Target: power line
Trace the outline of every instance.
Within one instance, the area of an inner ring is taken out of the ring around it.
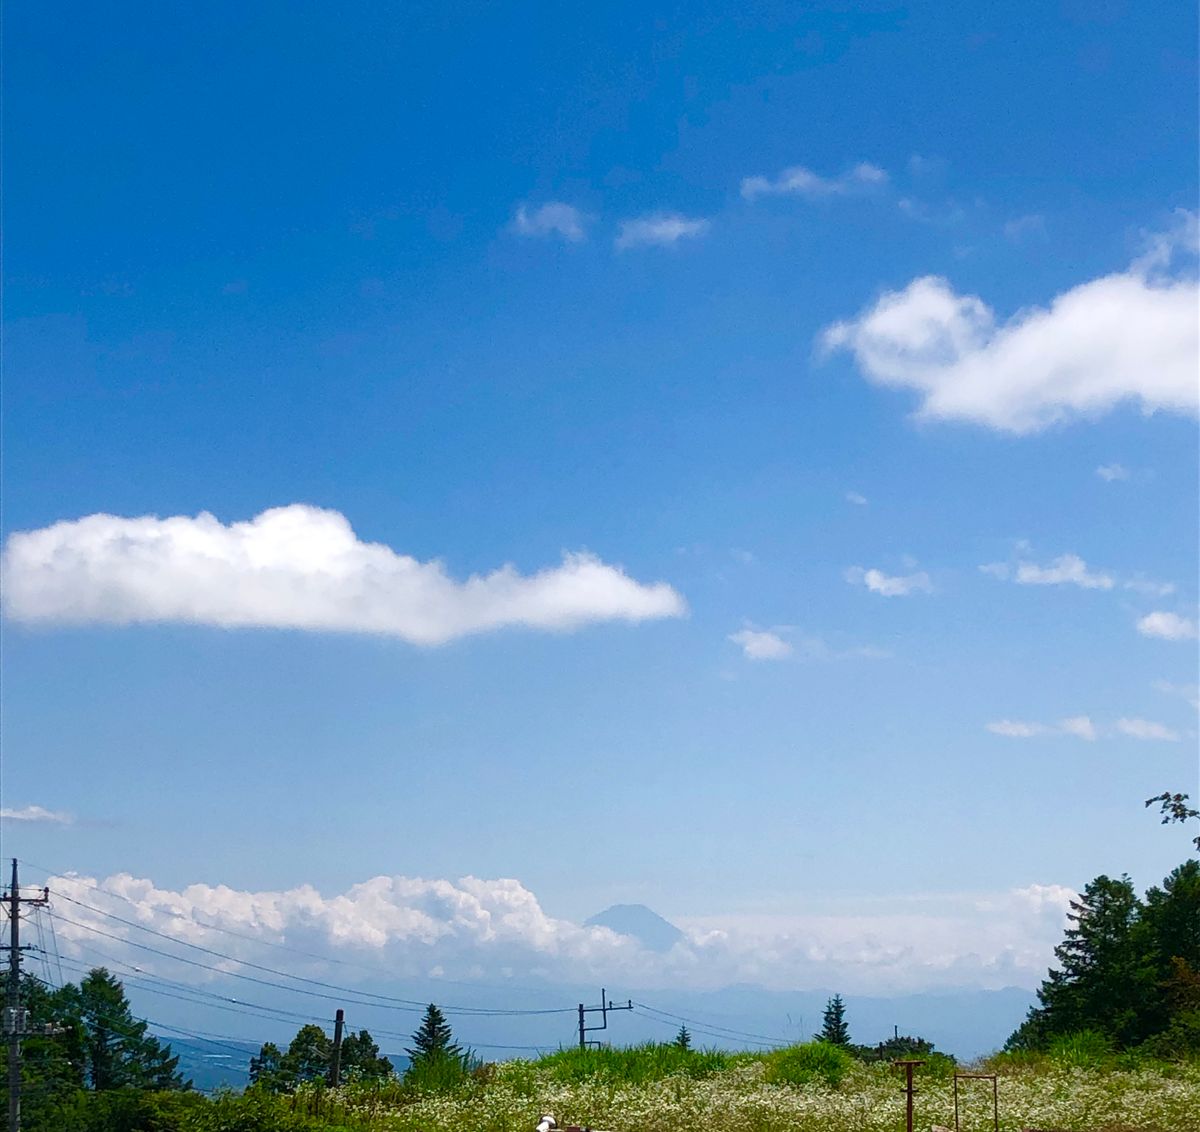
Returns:
[[[55,897],[102,916],[184,947],[256,970],[288,979],[339,992],[339,996],[354,995],[363,998],[375,999],[384,1004],[394,1004],[393,1008],[405,1008],[423,1010],[427,1004],[419,1001],[354,989],[294,974],[242,959],[174,936],[98,908],[57,892]],[[443,1006],[443,1013],[476,1016],[529,1016],[570,1013],[570,1008],[532,1009]],[[88,930],[98,930],[92,926],[62,916],[63,921]],[[150,948],[116,936],[112,937],[134,946]],[[180,957],[172,957],[184,962],[193,962]],[[221,974],[236,974],[222,971]]]
[[[158,907],[156,913],[208,930],[221,933],[259,945],[289,952],[307,958],[391,977],[392,973],[379,966],[308,951],[290,945],[201,920],[190,915]],[[49,878],[58,878],[119,900],[139,910],[143,907],[129,897],[75,875],[22,859],[22,863],[44,874]],[[541,994],[544,990],[508,984],[501,985],[476,981],[458,980],[442,977],[439,982],[458,986],[534,994]]]
[[[722,1033],[709,1035],[752,1040],[761,1044],[774,1045],[786,1045],[791,1044],[788,1040],[724,1027],[717,1024],[700,1021],[659,1009],[640,1002],[633,1004],[643,1012],[687,1024],[710,1031],[718,1031]]]

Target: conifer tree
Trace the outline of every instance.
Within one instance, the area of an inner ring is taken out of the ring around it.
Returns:
[[[413,1036],[414,1047],[405,1049],[413,1063],[433,1061],[443,1058],[461,1059],[464,1055],[461,1047],[452,1041],[452,1031],[442,1012],[436,1005],[431,1003],[427,1007],[420,1027]]]
[[[818,1036],[819,1040],[840,1046],[846,1046],[850,1045],[848,1027],[845,1021],[845,1006],[839,994],[835,994],[827,1003],[823,1015],[823,1023],[821,1032]]]
[[[691,1049],[691,1037],[690,1033],[685,1025],[681,1025],[673,1044],[680,1049],[687,1051]]]

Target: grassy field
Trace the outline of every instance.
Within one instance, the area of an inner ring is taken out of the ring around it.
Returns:
[[[565,1051],[540,1059],[483,1066],[455,1082],[431,1079],[425,1089],[397,1081],[380,1086],[304,1087],[294,1096],[252,1091],[209,1098],[195,1092],[78,1094],[73,1103],[27,1121],[30,1132],[355,1132],[532,1132],[541,1113],[552,1113],[560,1122],[619,1132],[900,1132],[905,1126],[900,1074],[887,1063],[866,1064],[833,1047],[813,1044],[760,1054],[681,1050],[670,1046],[646,1046],[623,1050]],[[979,1068],[998,1071],[1002,1132],[1029,1128],[1062,1132],[1200,1132],[1200,1060],[1174,1064],[1116,1056],[1097,1059],[1085,1050],[1069,1056],[1000,1057]],[[952,1061],[936,1057],[919,1070],[915,1128],[953,1127]],[[991,1082],[966,1082],[961,1110],[963,1132],[991,1130]]]
[[[540,1113],[553,1113],[559,1121],[619,1132],[891,1132],[904,1128],[900,1074],[888,1065],[870,1065],[831,1055],[827,1048],[808,1046],[763,1055],[679,1051],[666,1047],[556,1054],[536,1062],[517,1061],[488,1067],[458,1089],[416,1097],[397,1088],[374,1092],[346,1090],[323,1112],[330,1128],[365,1128],[403,1132],[531,1132]],[[1001,1129],[1008,1132],[1029,1128],[1097,1132],[1200,1132],[1200,1064],[1069,1064],[1050,1059],[999,1060],[991,1066],[1000,1072]],[[917,1128],[953,1124],[952,1065],[943,1060],[918,1071]],[[990,1084],[967,1082],[961,1111],[963,1132],[992,1129]]]

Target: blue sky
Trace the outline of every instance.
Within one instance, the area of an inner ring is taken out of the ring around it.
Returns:
[[[859,5],[508,7],[281,5],[9,12],[7,22],[4,410],[4,851],[99,879],[126,872],[174,892],[196,883],[261,894],[312,884],[329,900],[374,877],[516,879],[555,923],[574,924],[613,901],[644,902],[696,932],[767,933],[785,957],[822,931],[832,954],[855,934],[910,932],[929,983],[1027,981],[1048,959],[1066,892],[1105,870],[1151,884],[1182,858],[1186,836],[1158,828],[1140,801],[1167,788],[1197,792],[1196,13],[1181,4]],[[976,967],[937,966],[938,907],[961,906]],[[537,943],[505,964],[537,966]],[[713,971],[748,977],[725,953]]]

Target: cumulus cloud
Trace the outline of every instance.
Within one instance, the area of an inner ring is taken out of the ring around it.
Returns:
[[[877,569],[865,569],[860,566],[851,566],[845,572],[844,577],[847,582],[857,585],[863,585],[870,591],[886,597],[905,596],[920,592],[932,593],[932,583],[927,573],[923,571],[904,576],[889,575]]]
[[[569,242],[582,242],[586,237],[586,217],[578,208],[562,202],[550,201],[534,209],[525,204],[518,205],[512,224],[512,230],[521,235],[539,237],[557,235]]]
[[[703,235],[709,230],[710,222],[702,218],[689,218],[677,213],[656,213],[644,217],[622,221],[614,245],[621,250],[646,246],[672,246],[682,239],[695,238]]]
[[[793,646],[774,631],[746,628],[729,635],[728,639],[741,647],[746,659],[755,661],[788,659],[793,653]]]
[[[741,183],[741,196],[751,201],[764,196],[797,195],[812,198],[823,198],[845,195],[885,184],[888,179],[887,173],[877,166],[863,162],[835,177],[823,177],[802,166],[793,166],[772,177],[758,175],[744,178]]]
[[[1200,322],[1194,317],[1200,296],[1194,272],[1167,274],[1174,257],[1196,251],[1196,219],[1187,213],[1176,230],[1159,238],[1150,251],[1127,270],[1082,283],[1058,296],[1045,308],[1025,308],[1003,323],[980,297],[957,294],[947,279],[930,276],[914,279],[904,290],[888,292],[856,318],[830,325],[820,337],[825,350],[850,350],[865,378],[880,385],[913,390],[922,397],[917,417],[930,420],[972,422],[1014,434],[1027,434],[1076,418],[1094,418],[1128,401],[1148,414],[1159,411],[1195,417],[1200,409],[1200,384],[1195,380],[1200,347]]]
[[[39,805],[29,805],[19,808],[0,808],[0,819],[24,823],[44,823],[64,825],[72,824],[74,820],[72,815],[63,811],[53,811]]]
[[[1158,722],[1137,718],[1120,718],[1116,724],[1116,729],[1123,735],[1142,740],[1151,740],[1175,742],[1180,739],[1179,733]]]
[[[1098,732],[1090,717],[1083,715],[1066,718],[1053,725],[1037,722],[1006,719],[987,723],[986,730],[1003,737],[1024,739],[1052,735],[1065,735],[1092,741],[1096,739]]]
[[[72,903],[56,929],[64,959],[87,959],[98,929],[108,934],[98,944],[116,959],[173,979],[218,981],[221,976],[131,948],[131,942],[145,942],[138,929],[111,919],[112,915],[231,956],[217,964],[229,972],[242,960],[292,969],[297,961],[269,949],[273,943],[338,960],[337,983],[363,981],[378,989],[380,969],[398,980],[429,976],[473,980],[535,975],[542,981],[575,982],[606,978],[637,989],[659,986],[709,988],[750,982],[774,988],[839,985],[856,992],[919,990],[939,987],[1037,985],[1063,927],[1066,889],[1049,884],[993,893],[939,896],[935,907],[917,898],[896,897],[893,907],[866,914],[730,915],[680,921],[684,937],[665,953],[646,949],[633,937],[548,915],[535,894],[516,879],[465,877],[454,880],[378,875],[330,896],[304,885],[281,891],[244,891],[221,885],[195,884],[176,890],[160,888],[151,880],[122,873],[100,880],[74,874],[49,877],[50,892]],[[308,976],[322,977],[320,961],[304,962]]]
[[[867,506],[869,501],[865,496],[855,491],[847,491],[844,498],[849,502],[857,506]]]
[[[5,612],[20,621],[117,624],[179,622],[226,627],[280,628],[396,636],[418,645],[437,645],[472,634],[513,626],[562,632],[607,619],[636,622],[685,614],[684,599],[666,583],[643,584],[588,553],[567,553],[561,564],[524,576],[511,565],[457,582],[439,560],[421,562],[381,544],[360,541],[343,514],[295,503],[263,512],[252,520],[224,525],[208,512],[195,516],[124,518],[101,513],[10,536],[4,554]]]
[[[1111,589],[1114,584],[1113,578],[1106,574],[1089,570],[1085,561],[1076,554],[1063,554],[1044,567],[1032,562],[1024,561],[1018,563],[1015,570],[1014,579],[1018,584],[1031,585],[1056,585],[1069,584],[1088,589]]]
[[[1143,636],[1168,640],[1197,640],[1198,633],[1197,624],[1190,619],[1169,611],[1154,611],[1138,619],[1137,630]]]
[[[1129,470],[1119,463],[1114,463],[1107,465],[1100,465],[1095,470],[1095,474],[1100,478],[1106,482],[1126,481],[1130,479],[1130,474]]]

